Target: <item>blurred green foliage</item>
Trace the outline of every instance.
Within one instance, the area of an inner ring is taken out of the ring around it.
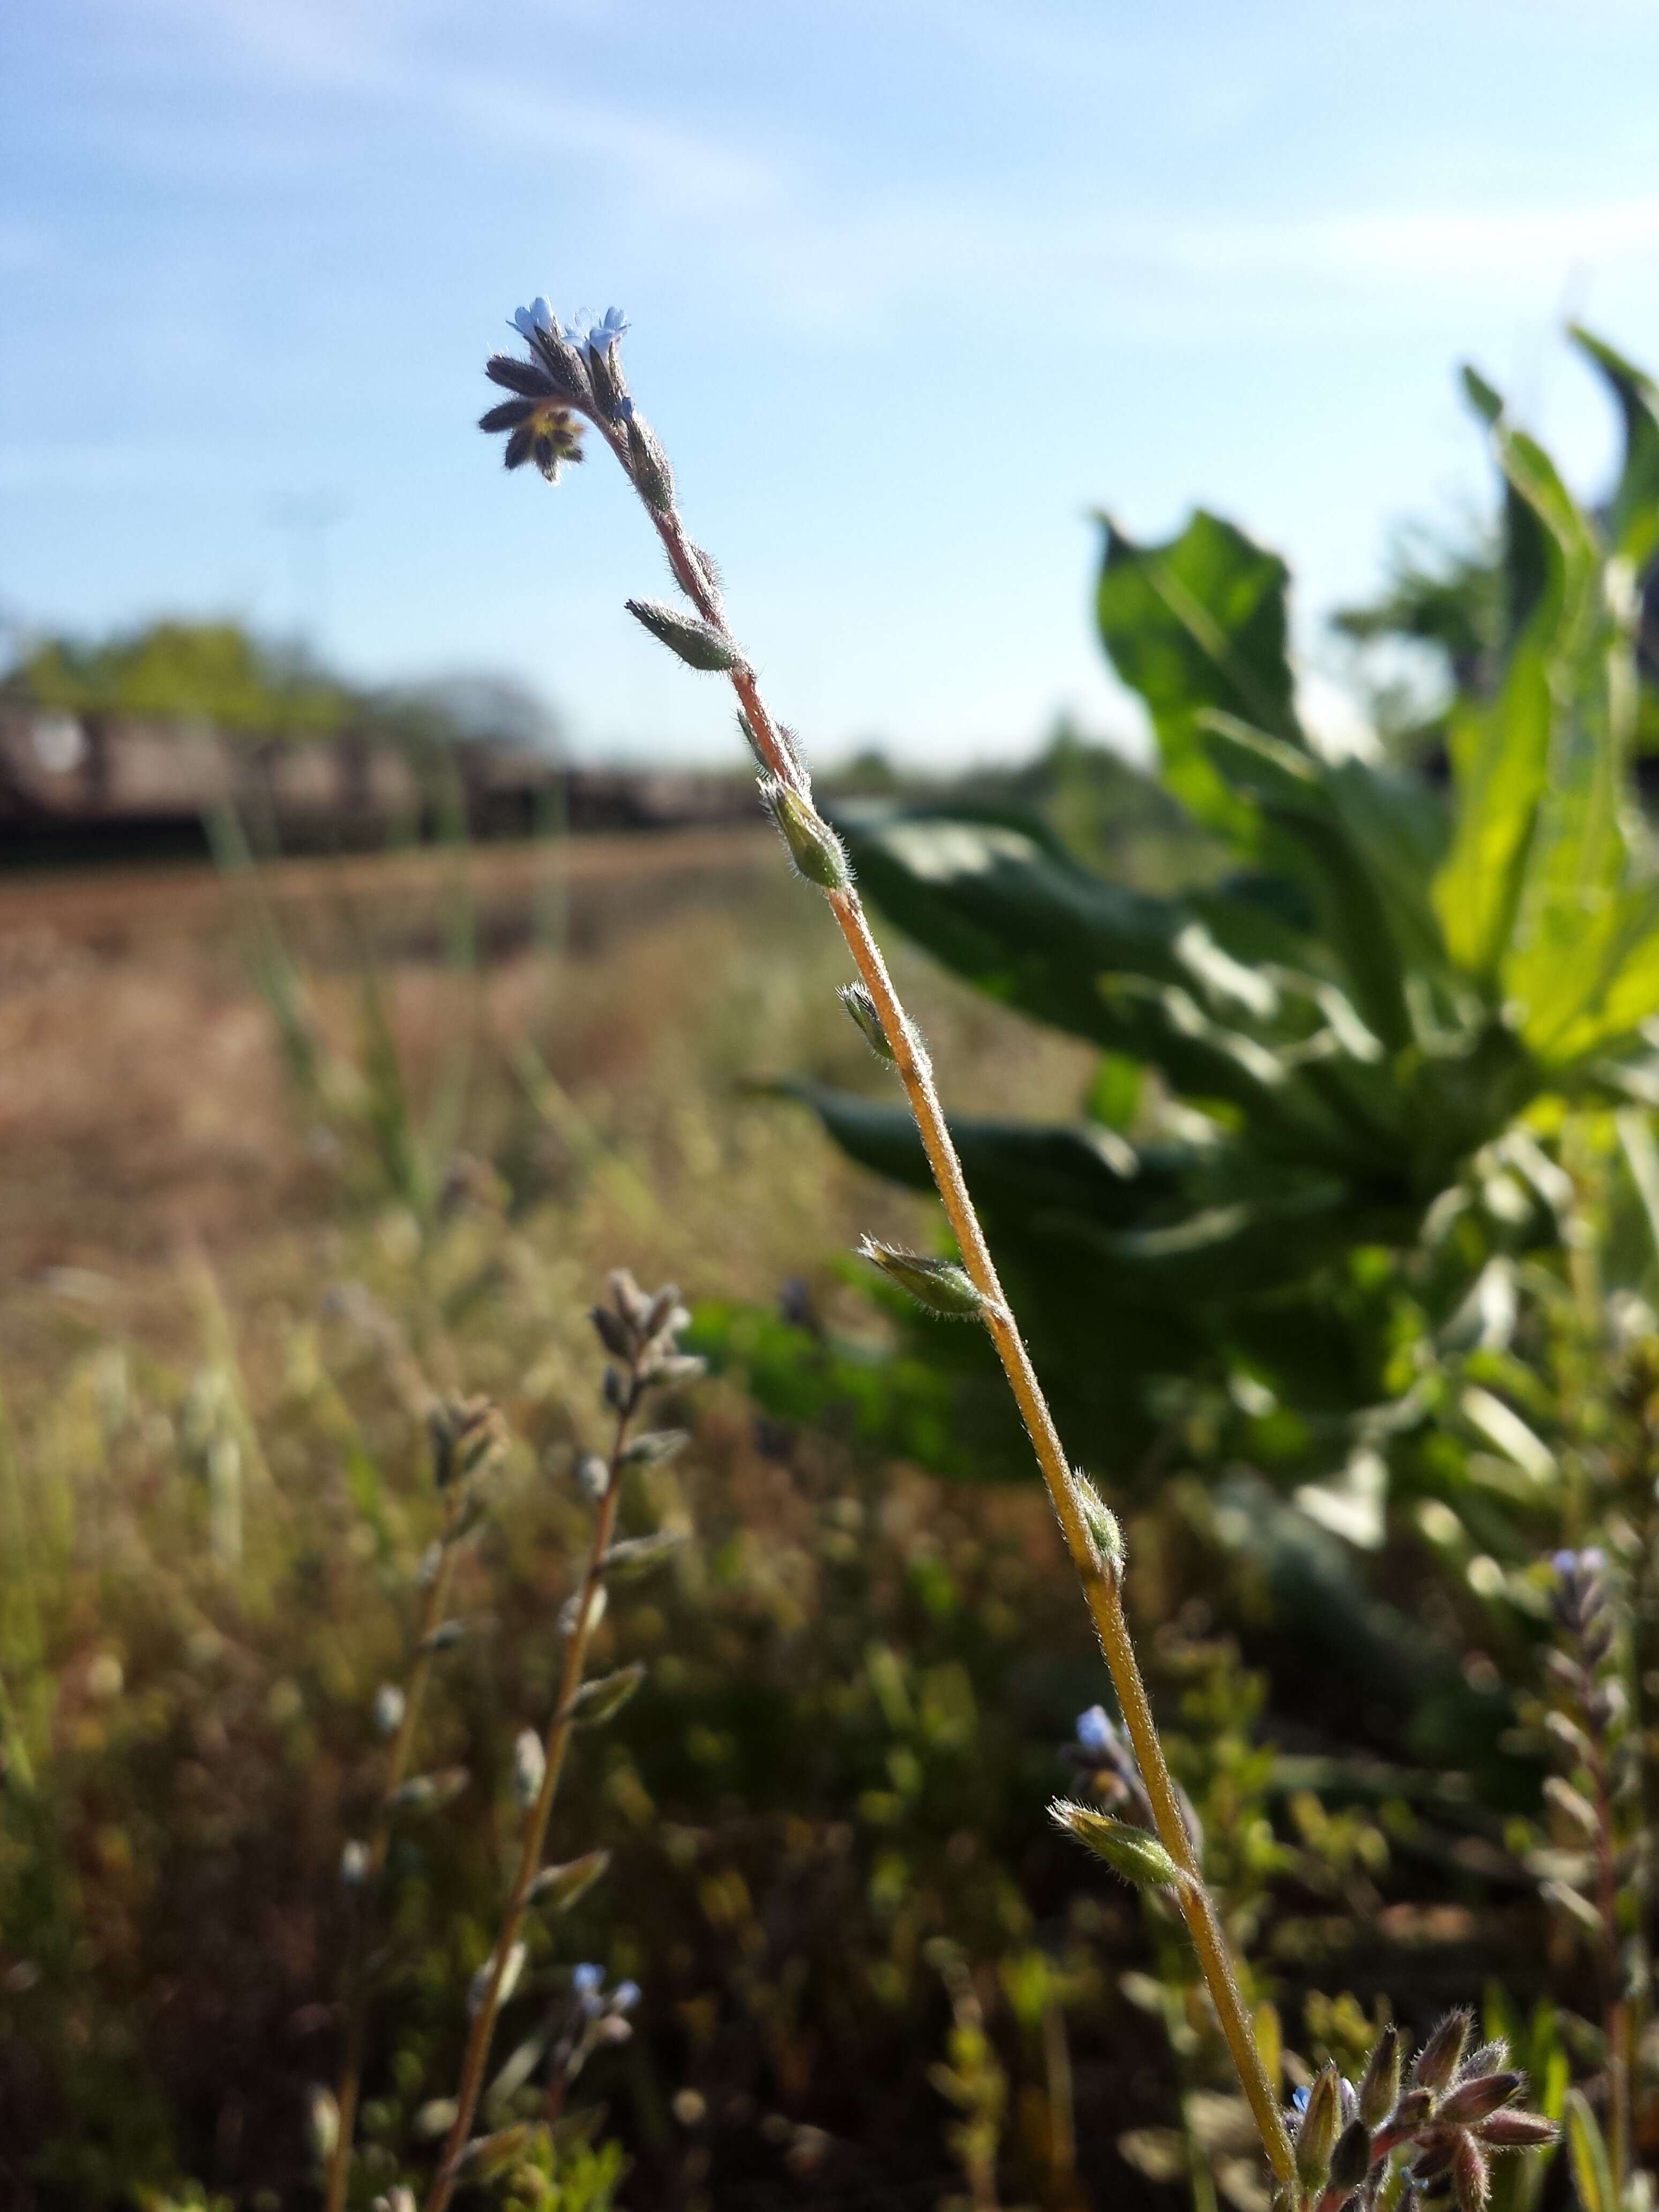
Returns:
[[[137,718],[195,718],[240,738],[304,738],[337,735],[355,712],[351,693],[295,652],[283,653],[261,644],[236,623],[167,621],[95,645],[52,638],[32,648],[6,675],[5,690],[39,705],[78,714],[114,714]]]
[[[1357,1415],[1389,1400],[1402,1326],[1432,1334],[1458,1310],[1490,1262],[1559,1250],[1559,1177],[1547,1149],[1564,1109],[1659,1097],[1646,1024],[1659,1010],[1659,895],[1629,775],[1638,702],[1638,586],[1659,541],[1659,421],[1650,382],[1594,339],[1579,338],[1620,409],[1626,449],[1614,494],[1596,516],[1580,509],[1545,454],[1470,375],[1504,482],[1504,646],[1497,678],[1460,700],[1449,720],[1452,787],[1320,749],[1302,723],[1289,653],[1285,566],[1226,522],[1201,512],[1170,543],[1142,547],[1109,524],[1097,608],[1106,651],[1149,709],[1167,793],[1229,856],[1231,873],[1159,896],[1094,872],[1045,823],[998,805],[845,811],[842,824],[865,888],[899,927],[1000,1004],[1096,1044],[1106,1057],[1074,1120],[1046,1127],[963,1120],[955,1125],[970,1185],[1073,1444],[1126,1475],[1161,1433],[1173,1395],[1208,1387],[1257,1462],[1305,1480],[1346,1455]],[[927,1168],[903,1107],[803,1082],[791,1086],[861,1164],[922,1188]]]

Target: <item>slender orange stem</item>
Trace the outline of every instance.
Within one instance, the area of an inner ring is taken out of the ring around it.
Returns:
[[[1185,1876],[1176,1891],[1218,2022],[1273,2170],[1281,2184],[1294,2182],[1294,2154],[1278,2098],[1262,2061],[1223,1930],[1182,1819],[1131,1638],[1117,1577],[1103,1567],[1075,1495],[1070,1465],[1025,1344],[1010,1311],[951,1138],[927,1057],[920,1048],[855,888],[826,895],[855,965],[878,1011],[963,1263],[986,1304],[985,1319],[1032,1446],[1102,1647],[1163,1844]],[[756,676],[727,626],[722,605],[675,511],[647,504],[676,577],[699,613],[738,653],[729,679],[769,772],[790,788],[802,789],[802,771],[762,698]],[[631,478],[626,440],[613,426],[600,427]]]

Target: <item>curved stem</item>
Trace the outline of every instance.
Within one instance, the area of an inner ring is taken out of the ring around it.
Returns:
[[[343,2212],[351,2165],[371,1995],[364,1969],[373,1912],[389,1853],[392,1801],[405,1778],[434,1658],[428,1638],[444,1617],[455,1552],[453,1535],[465,1498],[465,1486],[452,1485],[439,1541],[442,1547],[417,1631],[415,1657],[405,1687],[404,1707],[387,1761],[381,1796],[370,1842],[370,1858],[351,1935],[347,1981],[350,1994],[341,2073],[336,2095],[337,2120],[335,2146],[329,2165],[325,2196],[326,2212]]]
[[[456,2100],[457,2108],[426,2203],[426,2212],[443,2212],[452,2197],[483,2088],[507,1965],[529,1905],[532,1887],[541,1868],[547,1830],[574,1725],[574,1698],[581,1687],[606,1556],[613,1538],[619,1500],[624,1447],[639,1393],[637,1377],[631,1374],[623,1410],[619,1412],[608,1468],[608,1480],[596,1514],[592,1546],[579,1590],[575,1622],[568,1638],[558,1694],[544,1740],[545,1763],[540,1788],[526,1820],[515,1875],[493,1954],[489,1976],[469,2032]]]
[[[1216,1908],[1206,1889],[1181,1812],[1132,1642],[1117,1579],[1103,1568],[1074,1493],[1071,1468],[1030,1355],[1006,1302],[926,1056],[918,1045],[857,891],[850,889],[826,895],[854,963],[879,1012],[963,1267],[987,1304],[985,1320],[1020,1413],[1099,1639],[1164,1846],[1186,1876],[1176,1892],[1221,2029],[1275,2177],[1283,2184],[1294,2180],[1294,2154],[1279,2105],[1259,2051]],[[726,625],[723,608],[676,512],[647,504],[678,583],[701,614],[740,654],[730,680],[769,772],[792,788],[801,789],[801,772],[762,699],[757,678]],[[613,426],[599,425],[631,482],[626,441]]]

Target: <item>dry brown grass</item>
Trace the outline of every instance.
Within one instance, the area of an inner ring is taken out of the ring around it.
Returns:
[[[464,892],[446,855],[289,865],[260,879],[282,938],[296,951],[318,1027],[347,1060],[356,1051],[360,963],[370,946],[386,985],[411,1094],[426,1104],[465,1062],[461,1149],[507,1169],[516,1212],[578,1280],[620,1255],[711,1292],[769,1297],[787,1275],[811,1273],[861,1231],[915,1224],[915,1206],[851,1168],[797,1109],[744,1095],[744,1079],[795,1068],[868,1089],[883,1079],[833,1000],[845,963],[812,896],[787,877],[768,836],[696,832],[680,837],[579,841],[562,861],[564,951],[537,944],[533,915],[548,891],[545,853],[489,849],[467,856]],[[162,1348],[196,1324],[180,1260],[200,1252],[242,1298],[281,1293],[295,1276],[295,1248],[332,1235],[343,1194],[337,1146],[287,1087],[274,1026],[247,969],[249,902],[206,871],[171,868],[13,882],[0,896],[0,1354],[15,1396],[106,1330]],[[1081,1086],[1085,1055],[987,1006],[899,949],[907,983],[935,1038],[952,1099],[981,1109],[1046,1111]],[[529,1039],[560,1087],[552,1120],[527,1095],[513,1056]],[[446,957],[447,918],[462,911],[476,930],[477,967],[460,972]]]

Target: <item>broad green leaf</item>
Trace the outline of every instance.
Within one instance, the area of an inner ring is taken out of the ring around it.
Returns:
[[[1304,857],[1304,878],[1318,907],[1327,936],[1345,969],[1357,1008],[1389,1046],[1396,1049],[1411,1041],[1411,1021],[1404,989],[1405,960],[1434,939],[1423,878],[1407,873],[1395,854],[1392,880],[1386,890],[1370,866],[1370,854],[1350,830],[1349,813],[1363,820],[1366,810],[1361,793],[1352,787],[1346,812],[1335,800],[1330,769],[1316,757],[1230,716],[1210,713],[1202,720],[1212,758],[1231,785],[1250,793],[1267,816],[1284,829]]]
[[[1162,1153],[1135,1153],[1120,1139],[1082,1123],[1070,1127],[975,1121],[952,1121],[952,1133],[975,1200],[990,1210],[1073,1213],[1098,1223],[1127,1226],[1175,1194],[1180,1182]],[[810,1081],[793,1079],[779,1084],[779,1091],[811,1108],[845,1152],[865,1167],[916,1189],[933,1187],[925,1153],[908,1105],[864,1097]]]
[[[1198,717],[1207,708],[1235,715],[1294,745],[1304,742],[1296,720],[1287,641],[1287,570],[1281,558],[1258,546],[1234,526],[1200,509],[1177,537],[1160,545],[1139,547],[1108,520],[1097,597],[1097,618],[1103,644],[1119,675],[1146,702],[1163,758],[1165,783],[1198,818],[1249,842],[1251,817],[1218,776],[1204,745]]]
[[[1267,987],[1245,972],[1271,960],[1297,966],[1310,946],[1246,885],[1186,900],[1151,896],[1095,878],[1032,830],[963,817],[891,813],[876,817],[846,815],[838,821],[865,890],[887,916],[939,959],[996,1000],[1115,1051],[1164,1066],[1175,1085],[1195,1096],[1233,1096],[1232,1078],[1214,1049],[1197,1042],[1158,991],[1197,992],[1205,1006],[1223,966],[1204,951],[1212,942],[1259,1006]]]
[[[1452,847],[1435,886],[1435,899],[1451,955],[1463,968],[1493,986],[1511,938],[1551,768],[1552,746],[1562,699],[1562,668],[1583,639],[1596,561],[1595,540],[1551,463],[1534,441],[1498,421],[1493,426],[1494,446],[1511,497],[1530,518],[1525,561],[1541,561],[1543,581],[1534,591],[1529,564],[1525,582],[1528,610],[1495,699],[1455,711],[1448,736],[1460,802]]]
[[[1612,553],[1639,577],[1659,550],[1659,391],[1647,375],[1580,325],[1573,325],[1568,335],[1607,381],[1622,416],[1625,443],[1619,477],[1607,509],[1606,525]]]

